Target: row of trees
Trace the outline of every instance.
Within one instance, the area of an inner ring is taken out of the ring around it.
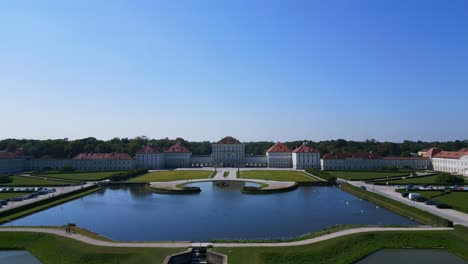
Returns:
[[[24,148],[28,154],[38,158],[46,157],[57,158],[70,158],[80,153],[86,152],[103,153],[114,152],[127,153],[132,156],[145,145],[153,145],[161,150],[165,150],[175,143],[180,142],[191,150],[194,155],[207,155],[211,154],[211,142],[206,141],[200,142],[191,142],[181,138],[171,139],[167,138],[161,139],[151,139],[143,136],[131,139],[125,138],[116,138],[106,141],[97,139],[92,137],[74,140],[63,139],[45,140],[15,139],[8,139],[0,140],[0,150],[14,151],[18,148]],[[441,142],[405,141],[401,143],[385,142],[380,142],[373,139],[364,141],[350,141],[342,139],[332,140],[315,142],[306,140],[286,142],[285,143],[291,150],[306,142],[319,150],[323,154],[330,152],[357,152],[359,151],[368,152],[372,151],[383,156],[410,156],[410,154],[426,148],[435,147],[445,150],[458,150],[462,148],[468,148],[468,140]],[[249,155],[264,155],[266,151],[275,142],[261,141],[259,142],[246,142],[246,153]]]

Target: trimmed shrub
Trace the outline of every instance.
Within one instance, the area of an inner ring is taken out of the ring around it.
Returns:
[[[110,180],[113,181],[124,181],[137,176],[147,173],[148,170],[146,169],[138,169],[136,170],[132,170],[124,172],[120,172],[116,173],[109,177]]]
[[[60,173],[71,172],[75,171],[75,169],[71,166],[64,166],[60,168],[59,167],[59,171]]]
[[[464,179],[461,177],[455,176],[448,173],[443,173],[439,175],[438,175],[436,179],[436,181],[442,184],[462,184],[464,183]]]
[[[316,176],[321,178],[329,182],[331,182],[335,183],[337,178],[329,173],[325,171],[322,171],[317,169],[311,168],[306,168],[305,171]]]
[[[12,182],[12,178],[6,175],[0,175],[0,183],[10,183]]]

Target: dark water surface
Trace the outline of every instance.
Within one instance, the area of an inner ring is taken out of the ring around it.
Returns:
[[[41,264],[41,262],[31,254],[27,251],[19,250],[15,250],[11,251],[0,251],[0,263],[5,263],[5,264],[9,263],[14,264]]]
[[[70,222],[115,240],[128,241],[167,241],[172,240],[195,241],[207,241],[213,239],[244,239],[289,238],[339,224],[416,225],[416,222],[368,202],[343,191],[336,187],[301,187],[291,192],[262,195],[248,195],[240,193],[243,183],[229,183],[229,187],[219,187],[210,182],[193,184],[202,188],[202,193],[186,195],[166,195],[149,192],[141,186],[128,186],[108,187],[98,192],[86,196],[14,221],[8,224],[18,226],[63,225]]]

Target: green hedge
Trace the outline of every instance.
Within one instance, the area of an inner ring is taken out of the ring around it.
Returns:
[[[336,182],[336,177],[325,171],[323,171],[316,169],[312,168],[309,168],[305,169],[305,171],[311,174],[321,178],[329,182]]]
[[[132,170],[124,172],[120,172],[116,173],[109,177],[110,180],[113,181],[125,181],[131,178],[133,178],[137,176],[139,176],[148,172],[147,168],[143,169]]]

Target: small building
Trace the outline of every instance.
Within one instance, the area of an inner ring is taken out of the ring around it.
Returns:
[[[278,142],[275,144],[266,151],[266,154],[268,163],[268,167],[275,168],[291,168],[292,166],[292,151],[283,143]]]
[[[304,142],[301,146],[292,151],[292,165],[293,169],[320,168],[320,152],[316,149],[310,146],[309,146],[305,143]]]
[[[145,168],[153,170],[157,169],[161,169],[165,167],[165,155],[158,148],[151,146],[147,145],[137,152],[135,156],[137,168]]]
[[[245,145],[238,140],[232,137],[228,136],[215,143],[212,144],[212,155],[213,165],[217,167],[243,167],[245,163]]]
[[[177,142],[165,151],[165,166],[168,168],[185,168],[190,167],[190,159],[192,155],[192,153],[188,148],[184,146],[179,142]]]

